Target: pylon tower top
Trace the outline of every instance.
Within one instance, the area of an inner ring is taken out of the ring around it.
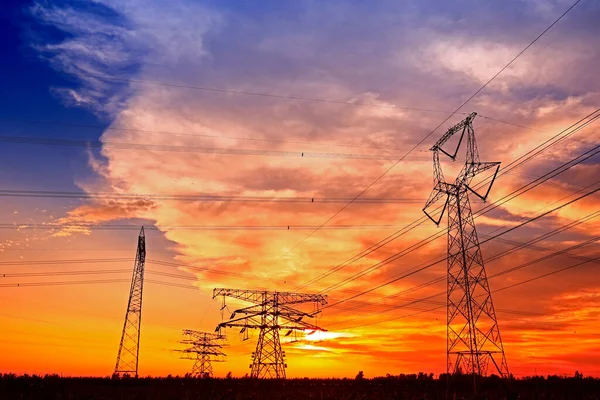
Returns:
[[[454,196],[461,192],[469,190],[482,200],[486,200],[499,170],[500,162],[480,162],[479,154],[476,142],[472,123],[477,114],[473,112],[463,120],[449,129],[434,145],[430,150],[433,152],[433,168],[434,176],[433,183],[434,187],[423,209],[424,213],[438,226],[448,205],[448,200],[450,196]],[[467,136],[467,149],[466,153],[465,164],[453,183],[446,182],[444,176],[440,161],[440,152],[444,154],[454,161],[455,161],[466,132]],[[493,168],[495,169],[487,189],[481,194],[470,186],[473,178],[477,175]],[[457,145],[453,152],[448,152],[444,150],[443,146],[452,136],[458,132],[462,132]],[[427,211],[432,205],[445,197],[446,201],[438,218],[436,219]]]
[[[226,307],[224,298],[228,297],[252,303],[251,306],[234,310],[228,321],[222,321],[215,330],[220,333],[222,328],[231,327],[238,327],[246,340],[249,329],[260,329],[256,350],[252,355],[251,378],[276,378],[281,379],[286,377],[285,370],[285,353],[281,348],[279,330],[287,330],[286,336],[296,331],[314,331],[325,330],[314,324],[304,321],[303,318],[314,318],[320,311],[320,306],[327,304],[327,295],[311,294],[257,290],[214,288],[213,297],[223,296],[222,312]],[[316,309],[312,312],[305,312],[291,306],[303,303],[314,303]]]
[[[180,358],[195,360],[190,374],[193,377],[204,378],[213,376],[212,362],[223,362],[226,355],[221,349],[225,345],[221,342],[225,339],[224,335],[185,329],[182,333],[186,338],[179,342],[187,346],[184,350],[177,350],[185,354]]]

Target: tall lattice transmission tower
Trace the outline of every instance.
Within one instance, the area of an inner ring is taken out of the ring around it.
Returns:
[[[190,347],[178,351],[185,353],[181,358],[194,360],[194,362],[190,375],[197,378],[204,378],[213,376],[212,362],[223,362],[226,355],[221,349],[224,345],[222,342],[226,337],[220,334],[195,331],[196,330],[183,330],[183,334],[186,338],[179,342]]]
[[[438,226],[446,209],[448,214],[447,314],[447,373],[454,374],[488,375],[490,367],[502,377],[508,377],[508,368],[477,233],[468,194],[470,192],[485,201],[490,191],[500,167],[500,162],[480,162],[472,123],[477,113],[472,113],[462,121],[448,130],[431,149],[433,153],[434,177],[434,188],[423,209],[424,213]],[[453,183],[446,183],[440,163],[440,152],[455,161],[466,133],[467,144],[465,164]],[[489,186],[480,194],[470,186],[475,176],[489,170]],[[454,152],[448,152],[443,149],[444,144],[456,133],[461,134]],[[434,218],[427,210],[441,199],[445,201],[438,218]]]
[[[251,378],[274,378],[285,379],[286,373],[285,352],[281,349],[280,330],[287,330],[286,336],[296,331],[323,331],[317,325],[303,321],[304,318],[314,318],[320,311],[320,306],[327,304],[327,296],[316,294],[306,294],[270,291],[215,288],[213,292],[213,298],[223,296],[223,310],[225,306],[225,298],[230,297],[253,304],[245,308],[235,310],[231,315],[229,320],[220,323],[215,330],[219,333],[223,327],[241,327],[240,333],[246,333],[250,329],[260,329],[256,350],[252,355]],[[313,303],[315,308],[313,312],[304,312],[291,306],[303,303]],[[235,318],[241,313],[241,317]]]
[[[144,228],[142,226],[138,239],[137,250],[132,279],[127,309],[114,372],[115,375],[131,375],[138,376],[138,363],[140,334],[142,311],[142,301],[145,259],[146,254]]]

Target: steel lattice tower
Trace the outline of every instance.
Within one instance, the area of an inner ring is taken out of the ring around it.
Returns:
[[[492,187],[500,166],[500,162],[480,162],[472,122],[477,113],[472,113],[465,119],[448,130],[432,148],[434,169],[434,188],[423,210],[428,217],[438,225],[446,208],[448,212],[448,254],[447,277],[447,373],[455,374],[487,375],[490,367],[502,377],[508,377],[508,368],[478,238],[468,194],[469,191],[485,201]],[[467,147],[465,164],[453,183],[446,183],[439,159],[439,151],[455,161],[466,132],[467,135]],[[482,195],[469,186],[476,175],[488,170],[493,173],[485,193]],[[451,154],[443,150],[442,146],[455,134],[461,132],[455,152]],[[445,198],[445,202],[438,219],[434,219],[426,210],[436,202]]]
[[[183,330],[183,335],[188,337],[179,343],[191,346],[180,351],[187,354],[181,358],[195,360],[190,375],[197,378],[203,378],[213,376],[212,362],[220,362],[224,361],[225,354],[220,349],[224,346],[219,342],[225,339],[223,335],[192,330]]]
[[[145,258],[146,254],[144,228],[142,226],[138,239],[138,243],[127,309],[114,372],[115,375],[128,375],[133,374],[136,378],[138,375],[138,367],[139,345],[142,310],[142,301],[144,274]]]
[[[304,317],[312,318],[320,312],[319,307],[328,303],[325,295],[252,290],[226,289],[218,288],[213,290],[213,298],[223,296],[223,309],[225,305],[225,298],[229,297],[245,301],[254,304],[248,307],[236,310],[232,314],[229,320],[220,323],[215,330],[219,333],[222,327],[241,327],[240,333],[245,333],[249,329],[260,329],[256,350],[252,355],[251,378],[275,378],[284,379],[286,375],[285,352],[282,351],[279,330],[288,330],[286,336],[295,331],[312,330],[310,331],[324,330],[315,325],[302,321]],[[314,303],[317,311],[309,313],[296,309],[290,306],[303,303]],[[236,314],[243,314],[241,318],[236,318]]]

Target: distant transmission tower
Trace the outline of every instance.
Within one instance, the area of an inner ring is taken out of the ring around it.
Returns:
[[[138,376],[138,367],[139,345],[141,323],[142,307],[142,300],[144,273],[145,257],[146,255],[144,230],[142,226],[138,239],[137,252],[133,272],[127,309],[114,372],[115,375],[131,375]]]
[[[225,354],[221,350],[224,345],[219,342],[225,339],[223,335],[211,333],[201,332],[193,330],[184,330],[182,334],[188,337],[180,342],[181,343],[190,346],[182,350],[178,350],[186,354],[181,358],[195,360],[190,375],[197,378],[211,377],[213,375],[212,362],[220,362],[224,361]]]
[[[327,304],[326,295],[305,294],[269,291],[229,289],[218,288],[213,290],[213,298],[223,295],[223,308],[225,308],[225,298],[229,297],[245,301],[254,304],[248,307],[236,310],[232,314],[229,320],[219,324],[216,329],[217,333],[224,327],[241,327],[240,333],[245,333],[249,329],[260,329],[256,350],[252,355],[251,378],[275,378],[284,379],[286,375],[285,353],[281,347],[279,330],[287,330],[286,337],[294,331],[323,331],[317,326],[301,320],[305,318],[312,318],[320,312],[320,306]],[[303,312],[291,306],[302,303],[315,303],[315,311],[311,313]],[[234,318],[241,313],[242,317]]]
[[[494,182],[500,166],[500,162],[480,162],[472,122],[477,113],[472,113],[465,119],[448,130],[432,148],[434,169],[434,188],[422,211],[438,226],[446,208],[448,212],[448,254],[447,277],[447,373],[455,374],[487,375],[490,366],[503,377],[508,377],[508,368],[477,234],[468,195],[469,191],[485,201]],[[450,183],[445,181],[439,159],[439,151],[455,161],[466,132],[467,135],[467,147],[465,164],[454,182]],[[470,185],[475,176],[487,170],[494,171],[489,184],[483,195],[475,191]],[[441,147],[457,132],[462,132],[453,154],[447,152]],[[440,199],[446,199],[438,219],[434,219],[426,210]]]

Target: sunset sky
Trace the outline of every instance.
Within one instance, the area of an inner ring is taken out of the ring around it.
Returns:
[[[474,128],[482,161],[501,161],[504,167],[595,111],[600,105],[600,2],[583,0],[449,120],[431,132],[572,5],[574,0],[441,0],[315,1],[174,0],[8,1],[0,5],[0,200],[0,341],[2,358],[0,372],[103,376],[112,374],[124,318],[139,228],[146,228],[147,255],[139,375],[185,374],[193,362],[178,359],[182,328],[212,332],[221,320],[221,299],[212,299],[213,287],[325,293],[329,302],[316,322],[326,330],[285,345],[289,377],[354,377],[360,369],[369,377],[403,373],[446,372],[445,261],[405,277],[406,273],[446,257],[446,217],[438,229],[421,211],[432,188],[432,155],[428,150],[447,129],[475,110]],[[510,371],[515,375],[583,373],[600,377],[600,277],[599,268],[600,196],[597,192],[481,245]],[[600,137],[600,122],[593,122],[498,177],[487,201],[501,205],[476,219],[480,242],[600,187],[600,157],[592,153]],[[213,365],[217,376],[247,374],[258,331],[242,342],[237,329],[228,329],[226,362]],[[504,197],[584,153],[592,156],[508,202]],[[347,261],[390,235],[396,238],[368,255]],[[499,257],[505,251],[560,228],[560,232]],[[412,246],[433,236],[437,239],[413,251]],[[474,213],[487,205],[471,197]],[[398,253],[406,254],[389,263],[377,264]],[[576,264],[572,269],[525,282]],[[60,145],[42,138],[67,139]],[[229,310],[244,304],[228,300]]]

